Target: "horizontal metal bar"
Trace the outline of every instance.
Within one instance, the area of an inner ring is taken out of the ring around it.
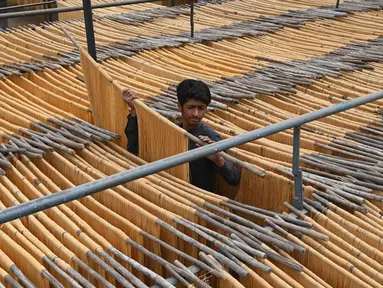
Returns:
[[[0,19],[5,19],[21,17],[41,15],[48,14],[61,13],[68,12],[79,11],[83,10],[83,6],[73,6],[69,7],[65,7],[55,8],[44,9],[29,11],[16,12],[6,13],[0,14]],[[144,3],[156,2],[159,0],[126,0],[124,1],[112,2],[104,3],[100,3],[92,5],[92,9],[96,9],[103,8],[118,6],[135,4]]]
[[[0,224],[44,210],[53,207],[123,184],[179,165],[205,157],[209,155],[235,147],[285,130],[347,110],[383,98],[383,90],[374,93],[318,110],[293,118],[258,129],[230,138],[169,157],[128,170],[71,188],[60,192],[29,201],[0,211]]]
[[[6,11],[18,9],[30,7],[46,5],[56,3],[56,1],[52,0],[54,1],[41,2],[25,4],[13,6],[4,7],[0,8],[0,14],[2,11]]]

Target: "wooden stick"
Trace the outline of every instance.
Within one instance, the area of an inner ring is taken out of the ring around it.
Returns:
[[[288,236],[289,233],[272,221],[268,219],[266,219],[266,222],[273,228],[281,233],[286,236]],[[299,253],[304,254],[306,251],[307,250],[303,247],[299,245],[294,243],[294,250],[298,251]],[[283,221],[282,217],[281,220]]]
[[[211,268],[215,270],[219,270],[220,272],[220,270],[224,271],[223,267],[217,262],[215,262],[211,261],[211,259],[207,257],[207,256],[204,252],[200,251],[198,255],[199,255],[199,257],[209,265],[210,265]]]
[[[23,153],[25,155],[30,158],[37,159],[42,159],[44,154],[29,152],[27,148],[27,151]],[[11,140],[9,140],[9,144],[15,147],[19,147]],[[13,153],[9,153],[9,155],[11,158],[15,157]],[[29,148],[33,149],[35,148],[31,147]],[[38,150],[44,153],[46,153],[40,150]]]
[[[85,131],[66,123],[60,120],[53,118],[48,118],[48,121],[53,123],[61,127],[63,127],[67,129],[76,135],[78,135],[85,138],[86,139],[94,139],[93,135]]]
[[[85,140],[82,138],[74,135],[66,130],[58,129],[57,128],[42,122],[38,124],[33,122],[30,122],[31,126],[37,128],[46,133],[53,132],[58,133],[68,138],[70,138],[80,143],[85,145],[89,145],[90,143],[89,141]]]
[[[61,26],[62,31],[65,33],[65,34],[70,40],[76,48],[80,50],[80,46],[75,39],[76,38],[73,38],[69,31],[63,26]]]
[[[179,256],[195,264],[205,270],[206,270],[214,275],[219,278],[222,276],[221,272],[212,269],[203,262],[183,252],[164,242],[160,240],[148,233],[142,230],[141,229],[140,234],[141,234],[147,238],[155,242],[178,255]]]
[[[82,286],[80,285],[65,272],[46,256],[43,256],[43,261],[61,277],[67,281],[72,287],[77,288],[81,288]]]
[[[277,219],[269,218],[271,219],[268,219],[274,223],[286,228],[300,232],[303,234],[310,236],[312,238],[322,240],[327,242],[329,239],[328,235],[326,235],[322,233],[302,227],[297,226],[293,224],[289,223]]]
[[[330,170],[342,175],[346,175],[347,174],[360,179],[367,180],[371,181],[377,184],[383,184],[383,180],[378,177],[369,175],[363,173],[357,172],[347,169],[341,169],[333,165],[327,163],[325,164],[321,164],[317,162],[314,162],[305,158],[307,158],[307,156],[303,156],[301,159],[302,162],[315,166],[316,166],[322,169]]]
[[[349,175],[342,177],[342,181],[346,181],[349,183],[350,183],[363,186],[374,190],[383,190],[383,186],[382,185],[378,185],[370,182],[362,181],[359,180]]]
[[[185,266],[180,262],[177,260],[175,260],[174,263],[177,266],[188,274],[189,274],[190,277],[192,277],[192,281],[198,286],[196,287],[205,288],[211,288],[208,284],[204,282],[195,275]]]
[[[153,280],[162,287],[165,288],[173,288],[175,287],[168,282],[161,276],[154,272],[150,270],[133,259],[120,252],[120,251],[113,247],[109,247],[108,250],[120,259],[124,261],[130,265],[138,271],[142,273],[146,276]]]
[[[67,128],[61,127],[56,133],[73,139],[74,140],[85,145],[85,146],[89,146],[91,142],[85,139],[75,135],[66,129]]]
[[[314,195],[318,195],[325,198],[329,199],[334,202],[347,207],[348,208],[354,210],[356,210],[364,214],[368,214],[366,213],[368,212],[366,208],[344,200],[333,196],[327,193],[324,193],[318,190],[315,190],[315,194],[312,196],[315,197]]]
[[[25,143],[20,140],[28,139],[16,134],[12,135],[14,136],[4,135],[3,136],[8,139],[8,143],[15,144],[14,147],[20,147],[25,149],[30,152],[44,155],[45,153],[45,152],[39,149],[32,147],[28,142],[26,143]],[[38,144],[36,144],[36,147],[37,147]],[[53,148],[49,148],[52,149],[53,152]],[[34,140],[33,143],[35,143]],[[17,138],[19,139],[16,139]]]
[[[4,154],[11,153],[21,153],[26,152],[26,149],[24,148],[9,147],[8,148],[5,144],[6,148],[0,148],[0,153]]]
[[[96,130],[86,125],[82,124],[76,124],[75,127],[81,128],[83,130],[87,132],[102,138],[105,141],[112,141],[113,139],[114,138],[107,134],[105,134],[103,133],[98,130]]]
[[[352,183],[344,182],[346,180],[342,180],[346,177],[340,177],[337,180],[329,179],[326,177],[320,176],[315,174],[307,173],[309,172],[305,172],[303,173],[304,177],[311,178],[315,180],[322,181],[322,183],[327,184],[333,185],[335,188],[346,189],[351,189],[354,191],[360,191],[364,193],[371,194],[373,190],[373,189],[368,188],[358,185],[356,185]],[[347,190],[344,192],[348,192]]]
[[[181,219],[176,219],[175,222],[182,225],[186,227],[197,234],[211,242],[218,248],[223,251],[226,250],[228,251],[237,258],[245,262],[254,267],[258,268],[267,273],[271,273],[271,268],[261,263],[260,263],[241,250],[233,248],[217,240],[210,236],[206,233],[194,226],[189,224]]]
[[[90,288],[96,288],[95,286],[91,284],[88,280],[74,269],[72,267],[68,267],[67,270],[68,274],[72,276],[75,280],[81,284],[81,287]]]
[[[9,287],[16,288],[23,288],[23,286],[22,286],[14,279],[8,274],[9,275],[6,275],[4,279],[7,285],[7,283],[11,286]],[[4,285],[3,287],[5,288]]]
[[[19,283],[20,281],[22,285],[22,287],[31,288],[36,288],[36,287],[24,274],[16,265],[12,265],[10,268],[11,272],[17,277]]]
[[[220,229],[225,232],[230,233],[238,233],[238,231],[233,229],[229,225],[225,225],[215,220],[206,214],[203,213],[199,211],[195,211],[195,215],[204,220],[208,223]],[[243,234],[239,233],[241,241],[254,249],[259,250],[261,249],[257,249],[253,247],[260,241],[257,240],[252,235],[248,235],[251,237],[248,237]],[[256,240],[255,242],[254,239]]]
[[[134,285],[139,288],[150,288],[140,280],[125,268],[119,263],[115,260],[107,253],[104,250],[98,249],[97,252],[100,256],[107,260],[110,264],[113,267],[123,276],[127,279]]]
[[[103,261],[96,256],[93,252],[89,251],[86,254],[89,259],[96,263],[116,280],[122,287],[129,288],[134,288],[134,286],[127,281],[123,276],[108,265]]]
[[[205,202],[204,205],[209,208],[235,220],[247,227],[253,228],[248,230],[249,233],[252,234],[259,239],[268,243],[276,245],[282,249],[290,252],[294,250],[292,246],[288,242],[290,241],[283,239],[283,241],[276,239],[279,237],[274,232],[272,236],[266,235],[271,232],[250,221],[232,213],[218,207],[207,202]]]
[[[282,234],[286,236],[288,236],[289,233],[285,230],[279,226],[275,224],[275,223],[268,219],[264,220],[266,221],[268,225],[269,225],[275,230],[276,230]]]
[[[17,134],[15,134],[12,136],[18,139],[10,138],[8,138],[9,140],[16,141],[15,143],[19,146],[23,147],[27,147],[25,149],[29,150],[30,152],[44,154],[42,153],[46,153],[43,151],[53,152],[54,150],[55,149],[51,147],[46,145],[40,141],[35,141],[29,138],[27,138]],[[34,147],[33,146],[38,147],[36,148],[32,148]],[[41,149],[36,149],[39,148]]]
[[[82,131],[91,135],[91,139],[92,138],[101,142],[110,141],[114,139],[109,135],[103,133],[93,129],[88,126],[87,125],[75,122],[66,118],[64,118],[63,121],[71,125],[80,131]]]
[[[277,213],[276,213],[248,205],[235,201],[229,199],[227,202],[221,202],[220,204],[227,207],[243,212],[261,219],[273,218]],[[304,221],[280,214],[278,212],[278,215],[288,222],[290,222],[299,225],[311,228],[312,224],[306,221]]]
[[[181,284],[185,287],[192,287],[190,283],[188,282],[169,265],[165,265],[166,270],[168,270]]]
[[[315,201],[311,199],[309,199],[305,197],[304,200],[304,202],[309,204],[322,213],[326,213],[326,212],[328,209],[327,205],[325,206],[323,206],[321,202]],[[316,197],[313,198],[317,199]]]
[[[108,130],[102,128],[92,124],[82,119],[77,117],[73,117],[74,120],[81,123],[82,124],[87,126],[104,134],[106,134],[112,137],[112,138],[119,139],[120,137],[120,135]]]
[[[303,204],[305,209],[315,214],[315,215],[319,213],[322,213],[323,215],[323,212],[319,212],[319,211],[315,209],[317,208],[309,204],[309,202],[304,201]]]
[[[365,149],[360,147],[362,145],[356,145],[347,141],[345,141],[334,139],[333,138],[331,146],[335,146],[330,149],[328,149],[337,152],[344,150],[346,151],[340,152],[345,155],[346,155],[369,162],[375,163],[382,160],[380,156],[375,154],[371,153]],[[342,148],[340,149],[336,149],[338,148]]]
[[[315,154],[315,155],[317,158],[326,160],[332,162],[340,164],[344,164],[344,165],[356,167],[356,168],[369,169],[373,163],[369,163],[369,165],[366,164],[356,163],[351,160],[347,160],[335,158],[321,153],[317,153],[319,154]]]
[[[201,208],[196,205],[197,212],[196,210],[196,215],[219,228],[226,232],[239,235],[241,240],[245,242],[254,249],[259,250],[265,253],[269,257],[297,271],[302,271],[302,267],[298,266],[294,263],[287,259],[279,255],[268,249],[263,248],[260,241],[247,231],[251,228],[244,227],[238,224],[214,214]]]
[[[232,261],[231,260],[210,248],[202,244],[190,237],[182,233],[170,225],[165,222],[161,220],[157,219],[156,222],[157,223],[164,228],[178,237],[182,239],[188,243],[207,253],[211,254],[216,258],[222,263],[226,265],[243,277],[247,277],[249,273],[249,272],[245,270]]]
[[[0,166],[4,167],[4,168],[8,169],[12,167],[12,165],[4,155],[0,153]]]
[[[48,270],[44,269],[41,273],[42,276],[46,279],[47,279],[50,285],[51,286],[55,288],[64,288],[64,287]]]
[[[219,249],[220,252],[232,261],[234,262],[241,267],[246,270],[249,268],[243,263],[236,258],[236,257],[226,250],[223,250]]]
[[[104,286],[108,288],[114,288],[114,285],[113,285],[103,277],[77,257],[73,257],[72,259],[74,263],[75,263],[80,267],[86,271],[89,275],[97,281]]]
[[[128,239],[125,241],[140,252],[149,257],[153,260],[158,262],[158,263],[164,267],[168,265],[179,274],[184,277],[192,281],[195,281],[195,275],[192,276],[187,272],[182,269],[180,269],[176,266],[172,264],[155,254],[145,248],[139,244],[130,239]]]
[[[32,137],[32,139],[37,139],[55,148],[63,151],[70,154],[75,155],[75,151],[71,148],[80,149],[84,149],[84,145],[79,143],[76,143],[72,141],[58,137],[53,136],[48,134],[44,134],[36,131],[28,130],[21,128],[20,127],[20,131]]]
[[[304,176],[302,177],[304,182],[317,187],[320,188],[324,189],[328,192],[332,192],[332,194],[337,194],[348,200],[353,200],[351,201],[355,202],[360,205],[364,203],[365,199],[362,198],[355,195],[353,195],[349,193],[328,185],[315,181]]]
[[[183,219],[186,222],[194,226],[208,234],[221,240],[226,244],[232,247],[233,248],[243,250],[248,253],[256,257],[258,257],[264,259],[266,258],[266,254],[262,252],[252,248],[246,244],[242,242],[236,241],[229,238],[217,232],[211,230],[203,226],[187,220]]]

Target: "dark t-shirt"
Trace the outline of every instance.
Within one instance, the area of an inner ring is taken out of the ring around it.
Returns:
[[[190,171],[190,183],[200,188],[211,192],[213,187],[213,170],[217,171],[228,183],[230,185],[237,186],[240,181],[240,175],[236,167],[229,161],[225,159],[224,166],[220,168],[207,158],[202,158],[197,160],[196,160],[189,163]],[[127,125],[125,129],[125,133],[128,138],[127,150],[132,153],[137,154],[139,146],[137,117],[133,117],[129,115]],[[207,136],[212,140],[216,142],[221,140],[221,139],[218,133],[203,123],[199,123],[197,126],[188,131],[195,136]],[[197,148],[197,144],[189,139],[188,149],[191,150]],[[182,128],[182,122],[178,122],[175,124]]]

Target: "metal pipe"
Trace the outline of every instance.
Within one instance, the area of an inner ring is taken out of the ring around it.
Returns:
[[[190,29],[191,37],[192,39],[194,36],[194,0],[191,0],[190,9],[190,25],[191,31]]]
[[[336,7],[337,8],[339,8],[340,0],[337,0]]]
[[[12,10],[24,8],[38,6],[43,5],[56,3],[56,1],[49,1],[45,2],[42,2],[32,3],[20,5],[4,7],[5,8],[0,8],[0,14],[3,11],[7,11]]]
[[[293,139],[293,166],[292,170],[294,175],[294,184],[295,194],[293,199],[293,203],[294,207],[302,211],[303,207],[302,178],[302,171],[299,166],[300,158],[300,126],[295,126],[294,128]]]
[[[57,13],[62,13],[66,12],[79,11],[83,10],[83,6],[74,6],[70,7],[64,7],[56,8],[44,9],[29,11],[16,12],[6,13],[0,14],[0,19],[5,19],[21,17],[28,16],[32,16],[48,14]],[[96,9],[103,8],[118,6],[136,4],[145,3],[156,2],[159,0],[124,0],[126,1],[113,2],[103,3],[99,3],[92,5],[91,4],[92,9]]]
[[[56,193],[13,206],[0,211],[0,224],[4,223],[53,207],[120,185],[179,165],[205,157],[209,155],[235,147],[297,126],[340,112],[383,98],[383,90],[351,100],[337,104],[293,118],[258,129],[227,139],[172,156],[125,171],[90,182]]]
[[[96,61],[97,61],[96,48],[93,23],[92,13],[92,9],[91,5],[90,0],[82,0],[84,9],[83,11],[85,24],[87,42],[88,52],[92,58]]]

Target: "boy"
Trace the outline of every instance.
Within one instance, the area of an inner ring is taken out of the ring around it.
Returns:
[[[205,142],[210,144],[221,140],[218,133],[206,125],[201,122],[211,101],[211,96],[210,91],[207,85],[201,81],[189,79],[185,79],[177,87],[178,108],[182,115],[182,121],[175,123],[177,125]],[[212,179],[214,170],[224,177],[228,184],[236,187],[240,181],[240,175],[237,169],[232,163],[216,153],[201,159],[196,160],[189,163],[190,171],[190,180],[191,184],[207,191],[212,192],[213,184]],[[123,98],[131,108],[130,114],[128,116],[128,122],[125,131],[128,141],[127,150],[132,153],[138,155],[138,127],[136,114],[134,104],[134,100],[139,98],[132,90],[128,89],[124,91]],[[197,144],[189,140],[189,150],[199,147]]]

